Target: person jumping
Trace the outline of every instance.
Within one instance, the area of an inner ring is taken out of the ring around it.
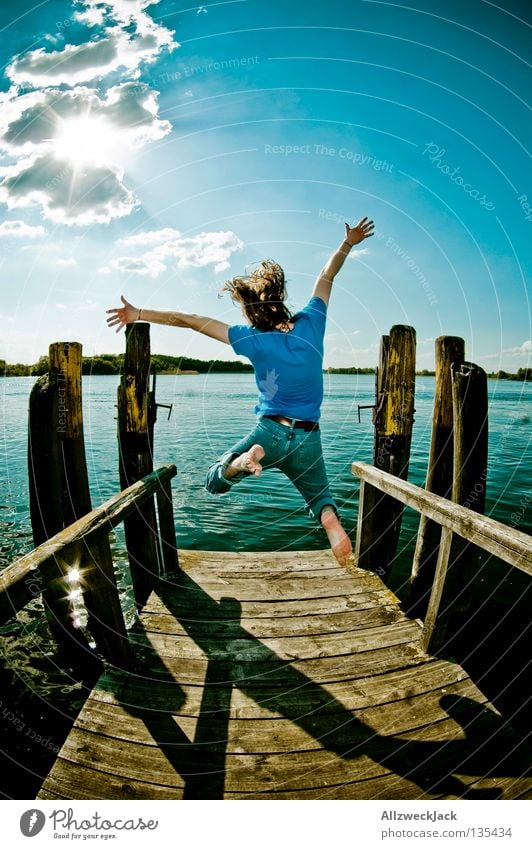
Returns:
[[[345,226],[345,238],[318,275],[309,303],[300,311],[293,315],[286,305],[285,275],[281,266],[272,260],[263,260],[251,274],[227,281],[223,288],[241,308],[246,324],[232,326],[212,318],[178,312],[158,311],[135,307],[122,296],[122,307],[108,310],[107,324],[118,332],[126,325],[138,320],[192,329],[230,345],[236,354],[246,356],[253,364],[259,396],[255,411],[258,415],[257,423],[250,433],[230,448],[209,467],[205,483],[206,489],[213,494],[226,493],[243,478],[260,475],[264,469],[278,468],[293,482],[305,500],[309,513],[325,530],[333,553],[340,564],[348,565],[352,554],[351,542],[341,524],[335,502],[330,490],[322,452],[319,424],[323,394],[323,341],[329,300],[334,278],[342,267],[352,247],[374,234],[374,222],[365,217],[354,227]]]

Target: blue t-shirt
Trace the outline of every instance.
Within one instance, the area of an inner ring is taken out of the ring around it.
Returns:
[[[255,412],[261,415],[282,415],[303,420],[318,421],[320,416],[320,408],[323,397],[323,340],[326,322],[327,306],[321,298],[314,295],[304,309],[293,317],[293,330],[286,332],[278,330],[262,331],[248,325],[235,325],[228,328],[229,341],[235,353],[248,357],[254,368],[259,397]]]

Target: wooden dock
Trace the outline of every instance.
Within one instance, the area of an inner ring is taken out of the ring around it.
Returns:
[[[501,799],[532,798],[531,760],[525,746],[458,664],[428,655],[421,648],[422,622],[406,618],[393,594],[375,574],[356,568],[349,572],[338,566],[329,551],[243,554],[179,550],[180,570],[159,580],[129,637],[137,663],[129,672],[110,665],[90,695],[39,794],[39,799]]]

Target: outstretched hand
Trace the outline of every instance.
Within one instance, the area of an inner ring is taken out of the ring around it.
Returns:
[[[139,309],[130,304],[122,295],[121,299],[123,306],[119,308],[115,308],[107,310],[108,317],[107,322],[108,326],[113,328],[115,325],[117,334],[123,327],[136,321],[139,317]]]
[[[346,234],[345,240],[351,245],[355,245],[374,234],[374,222],[366,217],[363,217],[357,225],[352,228],[345,222]]]

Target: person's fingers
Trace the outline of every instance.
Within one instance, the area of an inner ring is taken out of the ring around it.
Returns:
[[[124,297],[125,296],[121,295],[121,300],[124,305],[127,305],[128,303]]]
[[[367,222],[367,216],[363,218],[362,218],[357,225],[357,227],[361,227],[366,220]]]

